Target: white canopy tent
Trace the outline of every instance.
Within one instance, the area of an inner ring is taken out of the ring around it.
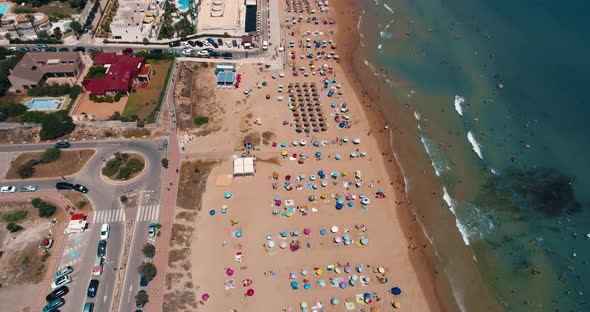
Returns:
[[[239,157],[234,155],[233,160],[233,175],[236,176],[254,175],[255,171],[254,164],[255,157]]]

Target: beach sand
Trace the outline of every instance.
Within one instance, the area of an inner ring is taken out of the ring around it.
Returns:
[[[445,309],[439,297],[447,295],[437,288],[439,277],[429,259],[429,248],[405,198],[403,179],[389,147],[389,129],[376,113],[364,106],[366,94],[347,75],[348,70],[333,59],[315,61],[316,66],[326,63],[336,72],[327,76],[341,86],[342,94],[328,98],[326,89],[319,91],[321,107],[329,126],[328,131],[310,134],[296,133],[292,123],[293,115],[288,106],[286,90],[289,83],[315,83],[320,87],[325,76],[314,75],[294,77],[289,69],[291,60],[286,53],[287,63],[284,78],[273,78],[259,66],[240,66],[237,71],[243,78],[239,89],[217,89],[207,102],[221,106],[209,116],[210,122],[195,133],[184,136],[187,158],[214,161],[200,166],[198,172],[186,170],[189,178],[201,192],[194,199],[194,206],[177,207],[165,301],[163,310],[244,311],[265,311],[300,310],[301,302],[307,302],[309,309],[320,301],[328,311],[346,311],[345,301],[353,302],[355,311],[374,307],[386,311],[393,310],[392,302],[400,302],[402,311],[440,311]],[[286,41],[295,40],[295,48],[286,48],[286,52],[296,51],[295,67],[305,66],[309,72],[309,58],[301,59],[302,49],[297,46],[304,30],[323,32],[323,36],[311,36],[312,40],[336,40],[337,50],[318,49],[339,54],[344,59],[351,57],[345,32],[354,30],[354,25],[344,22],[347,14],[355,14],[339,4],[342,14],[338,16],[335,25],[299,23],[283,29]],[[252,135],[260,150],[251,152],[257,157],[255,176],[236,177],[228,184],[226,177],[232,173],[232,155],[241,155],[233,148],[240,147],[246,134]],[[338,129],[330,102],[348,104],[351,128]],[[352,208],[335,209],[336,197],[365,194],[370,201],[364,211],[357,197]],[[295,208],[307,209],[306,215],[295,211],[291,217],[282,216],[286,200],[293,200]],[[353,275],[357,275],[357,286],[331,287],[331,278],[341,278],[347,283]],[[284,151],[308,155],[303,164],[280,155]],[[289,243],[299,239],[300,249],[294,252],[278,247],[281,241]],[[334,243],[334,237],[348,234],[354,242],[349,245]],[[355,295],[372,294],[371,303],[357,303]],[[286,175],[291,175],[294,189],[289,191],[284,188]],[[314,14],[321,20],[335,18],[335,12]],[[327,187],[320,186],[319,169],[326,173]],[[401,288],[402,294],[395,297],[388,291],[395,286]],[[200,79],[199,83],[215,88],[213,79]],[[283,232],[301,232],[295,237],[290,234],[284,240],[279,233]],[[316,140],[327,142],[326,146],[314,147],[311,143]],[[281,19],[300,15],[281,11]],[[306,146],[293,146],[290,142],[306,140]],[[367,286],[361,286],[362,275],[371,279]],[[349,158],[350,153],[366,153],[364,157]],[[386,198],[376,198],[375,193],[381,188]],[[252,86],[253,92],[247,96],[241,91]],[[263,143],[288,143],[285,148]],[[279,196],[282,202],[280,206],[275,205],[274,196]],[[228,280],[234,280],[233,288],[225,289]],[[305,184],[317,184],[317,189],[306,189]],[[350,264],[352,271],[348,274],[344,270],[345,264]],[[278,84],[285,85],[284,93],[278,93]],[[255,83],[265,81],[267,85],[258,89]],[[338,298],[340,303],[332,306],[330,298]],[[269,249],[269,234],[276,246]],[[299,283],[297,291],[291,288],[292,281]],[[249,288],[255,291],[253,296],[244,295]],[[352,182],[349,190],[343,187],[343,182]],[[369,239],[366,245],[359,244],[362,237]],[[365,269],[360,273],[354,271],[360,264]],[[306,176],[301,182],[294,179],[301,174]],[[383,284],[377,280],[383,276],[389,281]],[[313,155],[318,151],[322,153],[320,161]],[[336,180],[329,176],[334,172],[340,173]],[[362,173],[361,179],[355,179],[356,170]],[[326,287],[318,287],[319,280],[324,280]],[[338,226],[337,234],[330,231],[332,226]],[[244,280],[251,280],[251,285],[243,287]],[[360,188],[353,185],[359,180],[363,180]],[[225,192],[231,192],[231,199],[224,198]],[[327,269],[332,264],[341,272]],[[225,214],[220,210],[225,204],[228,208]],[[349,137],[348,143],[340,142],[343,137]],[[351,142],[355,138],[361,139],[358,145]],[[236,260],[236,253],[241,253],[241,261]],[[338,26],[338,34],[329,34]],[[311,235],[304,234],[304,229],[310,229]],[[304,289],[305,279],[311,288]],[[316,176],[316,181],[310,181],[311,174]],[[341,154],[342,160],[336,160],[336,154]],[[242,237],[236,237],[236,231],[241,231]],[[385,273],[374,272],[381,267]],[[325,235],[319,234],[322,229],[327,230]],[[258,118],[262,125],[253,124]],[[316,274],[318,268],[323,271],[321,275]],[[280,94],[286,99],[277,101]],[[234,273],[228,277],[228,268]]]

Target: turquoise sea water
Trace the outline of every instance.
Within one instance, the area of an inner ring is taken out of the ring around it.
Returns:
[[[364,10],[359,26],[364,64],[382,84],[378,89],[394,97],[396,101],[382,104],[394,128],[394,149],[406,178],[409,196],[433,243],[443,266],[451,267],[457,250],[467,245],[474,259],[463,259],[473,262],[485,285],[505,309],[516,311],[588,311],[590,266],[590,174],[589,103],[585,90],[590,72],[588,20],[585,16],[590,6],[587,1],[508,0],[375,0],[361,3]],[[483,310],[464,298],[470,287],[470,276],[461,276],[456,268],[444,270],[450,279],[460,306],[469,311]],[[430,202],[423,200],[426,181],[435,181],[438,187]],[[452,222],[439,217],[442,208],[451,217]],[[444,205],[435,204],[435,197],[444,199]]]

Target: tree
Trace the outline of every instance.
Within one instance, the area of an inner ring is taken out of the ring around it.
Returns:
[[[78,85],[74,85],[69,92],[69,96],[72,101],[74,101],[78,96],[81,92],[82,91],[82,87]]]
[[[47,31],[43,30],[42,30],[38,32],[38,38],[41,39],[49,39],[50,37],[49,33]]]
[[[34,208],[38,208],[42,202],[43,201],[39,198],[35,198],[31,200],[31,204]]]
[[[56,27],[53,31],[53,35],[55,38],[56,39],[61,40],[63,36],[63,35],[60,28],[58,27]]]
[[[162,161],[162,165],[164,168],[168,168],[169,166],[169,162],[167,158],[162,158],[161,163]]]
[[[153,258],[155,254],[156,250],[156,249],[154,245],[150,243],[146,243],[143,247],[142,251],[145,257],[149,258]]]
[[[24,179],[32,177],[35,171],[35,169],[31,164],[27,163],[22,165],[18,168],[17,174]]]
[[[24,113],[23,113],[20,120],[24,123],[42,123],[45,119],[47,115],[47,114],[41,111],[28,111]]]
[[[80,36],[83,32],[83,28],[81,24],[79,22],[75,21],[74,21],[69,24],[69,25],[72,30],[76,35],[76,36]]]
[[[55,212],[57,208],[53,205],[44,201],[41,201],[41,202],[37,208],[38,210],[39,217],[43,217],[48,218],[52,216]]]
[[[140,291],[135,297],[136,305],[138,306],[142,306],[149,302],[149,297],[145,291]]]
[[[40,135],[41,140],[49,140],[61,137],[72,132],[75,128],[73,121],[66,110],[60,111],[48,114],[43,121],[41,130]]]
[[[154,264],[150,262],[146,262],[144,261],[138,268],[138,273],[139,271],[140,275],[144,276],[145,278],[148,282],[152,280],[157,274],[157,270]]]
[[[40,158],[41,163],[45,164],[53,162],[58,160],[61,156],[61,150],[57,148],[49,148],[45,150],[41,156],[41,160]]]
[[[13,233],[23,229],[23,227],[19,225],[12,222],[11,222],[6,225],[6,229],[10,232]]]

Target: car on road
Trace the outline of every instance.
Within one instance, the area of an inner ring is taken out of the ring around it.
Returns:
[[[137,297],[140,296],[147,296],[147,292],[144,290],[139,290],[136,296],[136,307],[139,308],[143,308],[145,305],[145,303],[137,301]]]
[[[50,302],[58,298],[60,298],[64,296],[69,293],[69,289],[67,286],[63,286],[54,290],[49,294],[46,297],[46,301],[49,302]]]
[[[1,187],[0,188],[0,193],[15,193],[17,189],[16,188],[15,186],[3,186]]]
[[[92,279],[89,284],[87,292],[87,297],[90,298],[94,298],[96,295],[98,289],[99,283],[100,282],[96,279]]]
[[[74,188],[74,184],[66,182],[60,182],[56,183],[56,189],[59,190],[72,190]]]
[[[107,240],[100,240],[98,244],[97,253],[97,257],[104,257],[106,253]]]
[[[153,223],[152,221],[148,227],[148,237],[152,238],[156,236],[157,229],[156,227],[156,223]]]
[[[67,284],[71,282],[72,281],[70,276],[69,275],[65,275],[57,279],[51,284],[51,288],[54,289],[58,288]]]
[[[264,50],[268,50],[269,44],[268,46],[268,41],[264,40],[266,41],[263,41],[262,45],[262,49]]]
[[[83,47],[75,47],[73,50],[73,52],[84,52],[87,50]]]
[[[146,287],[148,284],[149,283],[147,279],[142,275],[140,277],[140,287]]]
[[[234,55],[230,52],[224,52],[220,55],[223,57],[228,58],[230,58]]]
[[[77,191],[81,193],[85,194],[89,192],[89,189],[86,187],[80,184],[75,184],[73,188],[73,190]]]
[[[101,227],[100,235],[100,239],[103,240],[104,240],[108,239],[110,230],[110,226],[108,223],[104,223]]]
[[[61,141],[56,143],[55,143],[54,147],[57,148],[68,148],[72,145],[67,141]]]
[[[161,54],[163,53],[163,50],[161,49],[152,49],[151,48],[150,53]]]
[[[238,43],[237,40],[232,40],[232,45],[234,48],[238,47]]]
[[[57,309],[65,304],[65,300],[62,298],[58,298],[48,303],[44,306],[42,311],[45,312],[52,312],[57,311]]]
[[[217,39],[217,43],[219,46],[223,46],[223,44],[224,44],[222,39],[220,38]]]
[[[38,188],[38,186],[36,185],[21,185],[19,189],[22,192],[33,192],[37,190]]]
[[[53,47],[47,47],[45,50],[45,52],[57,52],[58,50],[57,48]]]
[[[210,54],[208,50],[201,50],[199,51],[198,51],[197,55],[200,56],[209,56]]]
[[[59,47],[59,52],[67,52],[70,50],[68,48],[64,47],[60,48]]]
[[[103,271],[104,259],[103,257],[97,257],[94,264],[93,269],[92,275],[93,275],[97,276],[102,274]]]
[[[93,312],[94,305],[95,304],[91,302],[87,302],[84,304],[83,311],[84,312]]]
[[[58,279],[73,272],[73,267],[68,265],[69,266],[65,266],[57,270],[54,275],[54,279]]]
[[[87,52],[95,52],[99,51],[99,49],[90,47],[90,48],[87,49]]]
[[[204,45],[202,41],[197,41],[199,40],[195,41],[195,45],[199,47],[203,47],[203,45]]]
[[[178,47],[180,46],[180,42],[178,41],[174,41],[169,43],[169,47]]]

